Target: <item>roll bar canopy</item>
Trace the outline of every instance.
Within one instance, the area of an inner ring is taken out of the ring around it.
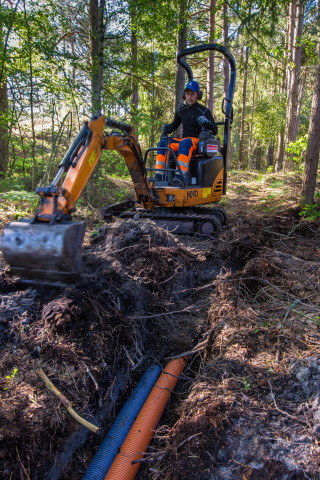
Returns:
[[[204,44],[197,46],[186,48],[178,52],[177,57],[177,61],[187,72],[188,77],[188,81],[193,80],[193,76],[192,69],[183,57],[197,53],[205,51],[212,50],[222,53],[229,63],[230,69],[230,78],[228,94],[226,105],[225,114],[227,118],[231,118],[232,114],[232,104],[234,91],[235,87],[236,73],[236,65],[235,60],[231,53],[227,49],[227,48],[219,44],[213,43],[211,44]]]
[[[213,43],[208,44],[204,44],[197,46],[186,48],[178,52],[177,57],[177,62],[187,71],[188,81],[193,81],[193,76],[192,69],[183,57],[205,51],[213,50],[222,53],[229,63],[230,69],[230,76],[228,94],[227,98],[223,98],[222,105],[222,111],[225,115],[224,126],[224,138],[222,151],[224,167],[223,182],[223,194],[226,194],[227,176],[227,166],[229,163],[230,148],[229,147],[231,125],[233,118],[232,103],[235,86],[236,74],[236,65],[235,60],[231,53],[227,49],[227,48],[219,44]]]

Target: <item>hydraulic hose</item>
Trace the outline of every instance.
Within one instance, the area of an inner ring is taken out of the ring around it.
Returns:
[[[151,366],[145,373],[134,390],[132,394],[123,407],[102,443],[99,449],[95,455],[86,472],[82,480],[104,480],[104,479],[128,433],[130,429],[147,398],[160,372],[160,366]]]
[[[149,444],[155,429],[160,419],[172,392],[187,361],[187,357],[171,360],[160,376],[147,399],[121,448],[104,480],[133,480],[139,468],[140,463],[132,463],[142,458]]]

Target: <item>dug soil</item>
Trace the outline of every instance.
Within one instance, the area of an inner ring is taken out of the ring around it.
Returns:
[[[86,243],[83,256],[84,272],[80,282],[66,288],[28,288],[13,276],[3,260],[0,275],[0,479],[16,480],[77,480],[83,477],[102,440],[142,375],[150,365],[165,366],[170,359],[188,354],[189,360],[155,433],[154,438],[137,474],[138,480],[268,480],[319,479],[320,449],[320,253],[319,244],[320,220],[308,221],[300,216],[296,203],[301,186],[300,178],[266,176],[262,182],[257,175],[233,176],[224,207],[228,214],[228,222],[218,238],[201,236],[180,236],[168,233],[149,220],[133,219],[100,226]],[[96,434],[76,422],[66,408],[69,404],[79,416],[100,428]],[[46,386],[44,374],[61,393],[56,395]]]

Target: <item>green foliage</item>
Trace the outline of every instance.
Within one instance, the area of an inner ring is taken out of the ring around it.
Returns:
[[[28,202],[31,206],[33,208],[38,204],[39,200],[39,198],[37,194],[23,190],[18,191],[14,190],[10,190],[12,191],[4,192],[6,193],[2,192],[0,194],[0,198],[9,202]]]
[[[94,238],[98,235],[98,231],[101,226],[103,226],[104,222],[102,220],[96,223],[96,229],[91,233],[91,237]]]
[[[269,193],[267,197],[261,197],[259,198],[259,202],[263,203],[268,202],[268,201],[278,197],[280,195],[276,192]]]
[[[14,368],[12,373],[6,376],[5,377],[6,381],[5,382],[1,382],[9,386],[10,384],[13,380],[17,374],[18,373],[18,369],[16,368]],[[3,390],[8,390],[8,387],[4,387]]]
[[[107,151],[102,153],[99,172],[100,174],[100,180],[104,179],[106,175],[113,177],[128,177],[129,175],[128,169],[124,159],[118,152],[114,151]]]
[[[13,219],[18,220],[24,217],[30,217],[30,215],[33,215],[39,203],[39,198],[37,194],[28,192],[22,189],[20,190],[10,190],[6,192],[0,192],[0,211],[4,213],[5,215],[10,214]]]
[[[313,316],[311,319],[312,322],[319,327],[320,327],[320,317],[318,316]]]
[[[127,189],[120,189],[122,188],[118,189],[115,193],[117,203],[118,202],[120,202],[126,198],[127,194]]]
[[[262,173],[261,173],[257,176],[256,181],[258,183],[263,183],[261,184],[265,183],[266,179],[264,174]]]
[[[1,192],[8,192],[10,189],[19,191],[24,189],[24,185],[22,184],[20,179],[15,178],[13,179],[4,179],[0,180],[0,194],[1,196]]]
[[[25,191],[35,188],[41,181],[50,179],[62,156],[62,145],[70,145],[73,133],[77,131],[83,120],[90,119],[90,92],[91,80],[88,3],[70,2],[27,0],[20,3],[16,12],[10,2],[3,2],[1,9],[0,59],[9,87],[9,109],[0,113],[0,125],[8,131],[10,158],[6,173],[13,181],[0,189],[14,191],[18,180]],[[177,34],[182,28],[181,19],[187,23],[187,46],[208,42],[209,22],[208,3],[203,4],[196,0],[154,0],[153,2],[105,0],[105,37],[102,103],[103,111],[107,116],[134,124],[142,147],[155,146],[160,135],[162,124],[172,120],[175,97],[176,44]],[[253,5],[249,2],[228,2],[228,17],[230,28],[229,47],[236,59],[238,76],[234,101],[234,122],[232,128],[233,157],[237,158],[241,112],[243,72],[243,46],[249,49],[245,138],[247,152],[250,137],[252,153],[258,145],[262,152],[273,142],[277,148],[278,133],[284,130],[286,115],[286,96],[279,93],[287,54],[283,32],[286,24],[287,5],[280,2],[260,0]],[[316,8],[313,4],[308,7],[308,27],[302,36],[303,66],[313,65],[316,60],[317,44]],[[106,165],[102,164],[95,180],[101,192],[110,176],[128,177],[128,170],[122,158],[108,151]],[[215,54],[214,113],[217,120],[223,120],[220,108],[223,93],[223,66],[221,56]],[[204,92],[203,104],[206,100],[207,63],[208,54],[204,53],[187,59]],[[302,107],[299,135],[304,135],[308,128],[311,101],[309,73],[307,73],[305,95]],[[215,9],[215,40],[223,43],[223,3],[217,3]],[[136,34],[138,62],[132,63],[131,32]],[[132,106],[132,91],[138,83],[139,107],[135,112]],[[56,143],[58,133],[66,113],[70,111],[70,121]],[[300,169],[302,151],[295,153]],[[5,56],[4,42],[7,32],[9,37]],[[34,121],[35,143],[31,126],[31,113]],[[253,120],[252,133],[250,117],[251,113]]]
[[[271,188],[277,188],[282,187],[285,183],[286,182],[280,180],[278,181],[273,181],[270,185]]]
[[[315,203],[312,205],[305,205],[300,213],[298,214],[303,217],[304,220],[313,221],[320,217],[320,211],[319,204]],[[320,192],[317,192],[315,195],[316,198],[320,198]]]
[[[296,170],[301,170],[302,164],[307,147],[308,141],[308,135],[306,134],[294,142],[290,142],[286,150],[288,153],[293,154],[293,156],[294,166]]]
[[[317,65],[319,60],[318,55],[316,38],[313,38],[308,32],[308,34],[304,36],[302,44],[303,48],[303,55],[302,59],[304,64],[311,65]]]
[[[267,145],[273,140],[275,140],[280,131],[283,131],[285,127],[286,100],[284,96],[279,94],[276,94],[271,96],[266,96],[257,102],[254,114],[253,136],[258,142]]]
[[[285,58],[286,52],[284,46],[285,45],[279,44],[271,48],[269,52],[272,57],[279,61],[281,61]]]
[[[242,377],[242,381],[244,388],[246,391],[250,390],[250,387],[251,385],[245,377]]]
[[[139,138],[145,139],[145,143],[149,144],[150,139],[150,135],[152,131],[156,131],[160,136],[162,124],[161,120],[155,119],[149,114],[142,111],[139,111],[134,114],[133,124],[137,126],[137,133],[139,134]]]

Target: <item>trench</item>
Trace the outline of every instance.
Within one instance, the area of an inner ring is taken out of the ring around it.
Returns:
[[[13,402],[3,418],[15,417],[18,407],[23,412],[13,422],[21,432],[15,430],[12,438],[7,438],[6,453],[12,444],[12,453],[5,458],[4,473],[9,471],[15,463],[15,445],[30,444],[25,450],[18,446],[20,460],[16,466],[17,470],[26,469],[27,474],[35,479],[81,478],[85,470],[117,413],[148,366],[155,363],[163,367],[169,358],[191,350],[201,338],[205,330],[206,315],[199,316],[199,312],[205,312],[210,302],[193,291],[197,286],[213,280],[226,265],[220,254],[212,254],[210,244],[215,245],[217,239],[197,238],[195,249],[192,237],[179,238],[166,232],[149,221],[130,221],[102,227],[84,252],[84,274],[82,280],[73,288],[62,289],[26,288],[5,269],[1,271],[0,286],[3,295],[0,311],[2,362],[3,371],[17,370],[17,375],[3,395]],[[92,434],[84,427],[76,425],[59,406],[56,399],[47,391],[35,372],[42,367],[53,383],[73,401],[84,418],[101,427],[98,435]],[[41,460],[38,467],[32,467],[38,449],[50,451]],[[31,448],[30,438],[39,445]],[[49,421],[46,411],[54,413]],[[97,391],[91,377],[99,384]]]

